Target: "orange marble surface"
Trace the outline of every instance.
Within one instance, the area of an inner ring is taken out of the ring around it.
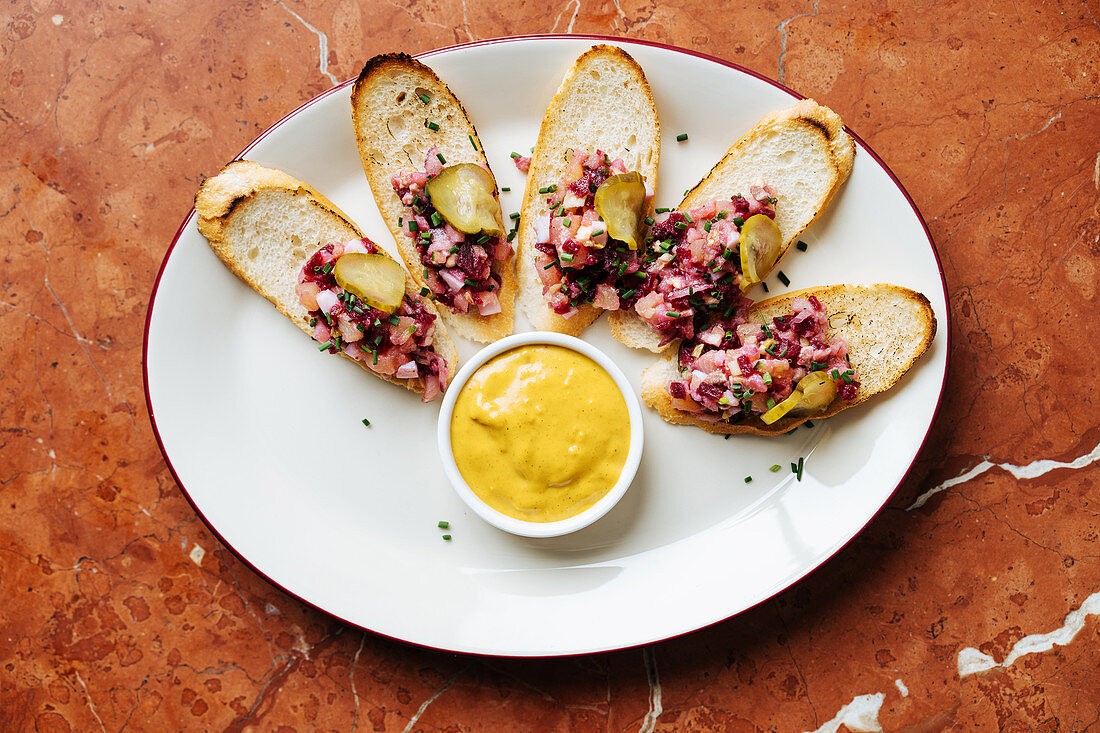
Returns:
[[[254,730],[907,731],[1080,731],[1100,729],[1100,619],[1100,492],[1097,268],[1100,257],[1100,7],[1095,0],[1061,3],[778,0],[741,4],[599,0],[494,4],[457,0],[88,3],[14,0],[0,8],[0,242],[0,729],[5,731]],[[675,44],[735,61],[832,106],[893,168],[926,218],[947,272],[954,332],[945,404],[915,469],[888,506],[852,544],[805,581],[745,614],[689,636],[634,650],[559,660],[498,660],[426,651],[349,628],[275,590],[220,545],[187,505],[157,449],[145,407],[141,366],[143,322],[156,271],[199,183],[288,110],[357,72],[364,59],[387,49],[414,52],[492,36],[550,31],[624,35]],[[1015,646],[1065,627],[1058,645]],[[960,675],[960,660],[976,659],[984,671]],[[189,556],[195,544],[207,549],[200,563]]]

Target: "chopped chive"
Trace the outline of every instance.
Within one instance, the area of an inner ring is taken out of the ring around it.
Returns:
[[[769,293],[769,288],[765,282],[761,282],[762,287],[765,293]]]
[[[560,259],[567,262],[574,262],[574,255],[567,253],[560,255]]]
[[[440,227],[443,221],[441,216],[437,211],[432,213],[430,220],[433,227]]]
[[[521,157],[522,157],[520,153],[515,152],[510,153],[510,155],[511,159],[517,159]]]
[[[446,160],[442,154],[441,153],[437,153],[436,157],[437,157],[441,164],[446,164]]]
[[[770,386],[773,380],[770,373],[765,372],[762,379],[765,385]]]
[[[621,299],[628,299],[635,294],[636,290],[634,289],[630,289],[620,294]]]
[[[369,420],[365,418],[361,421],[364,426],[365,426],[369,427],[371,424]]]
[[[791,465],[791,471],[793,472],[797,472],[797,463],[793,462],[789,465]]]
[[[780,470],[781,466],[779,464],[775,464],[771,466],[769,470],[772,472],[776,472]]]
[[[592,231],[590,234],[590,238],[594,238],[604,234],[604,230],[599,230],[597,231]]]
[[[725,396],[723,396],[718,400],[718,404],[723,405],[727,405],[729,402],[729,398]]]
[[[318,319],[314,317],[310,319],[309,324],[311,328],[316,326]]]
[[[508,216],[513,220],[517,220],[520,216],[519,212],[513,212]]]
[[[422,287],[420,290],[420,295],[425,297],[429,295],[430,293],[429,289],[426,287]]]
[[[749,483],[753,480],[751,474],[750,476],[746,476],[744,479],[744,483]],[[727,440],[729,436],[727,434]]]
[[[654,212],[658,214],[670,212],[672,210],[669,208],[656,208]]]
[[[414,195],[414,199],[413,200],[414,206],[418,206],[420,205],[422,200],[420,196],[418,195]]]
[[[777,203],[778,201],[777,197],[770,197],[769,199],[769,203],[773,204],[773,205]]]
[[[726,218],[728,214],[728,212],[726,211],[722,211],[717,214],[716,218],[720,220]]]
[[[449,248],[448,252],[452,254],[457,253],[459,249],[459,245],[456,244]]]
[[[796,244],[797,249],[801,251],[807,251],[808,246],[807,243],[799,239]]]
[[[332,270],[334,266],[332,263],[328,263],[322,268],[322,272],[325,274],[329,274]]]
[[[439,124],[433,121],[427,121],[426,126],[433,131],[439,131],[440,129]]]
[[[681,313],[674,311],[666,311],[665,315],[670,318],[679,318],[681,317]]]
[[[687,223],[691,224],[695,223],[693,218],[691,217],[689,213],[685,212],[684,211],[683,216]]]
[[[777,274],[777,278],[782,282],[784,286],[790,286],[790,281],[783,271],[779,270]]]
[[[422,94],[418,95],[420,100],[425,104],[429,104],[430,102],[430,97],[426,94]]]
[[[800,481],[802,480],[804,465],[804,458],[800,456],[798,461],[797,468],[797,480]]]
[[[506,238],[507,242],[512,242],[516,235],[516,230],[512,230],[514,231],[509,232]]]
[[[450,541],[453,537],[449,534],[445,534],[441,536],[444,541]]]
[[[378,351],[376,347],[372,351],[372,363],[377,366],[378,360]]]
[[[712,222],[708,221],[704,223],[704,230],[708,232],[711,230],[711,223]]]
[[[731,436],[731,434],[726,434],[725,436],[724,434],[724,439],[728,441]],[[752,478],[750,477],[749,477],[750,479]]]
[[[834,380],[836,379],[840,379],[840,372],[836,369],[832,369],[829,374]]]
[[[403,224],[403,216],[399,217],[399,226],[400,228]]]
[[[508,187],[501,187],[500,191],[501,190],[503,192],[510,192],[512,188]]]
[[[409,231],[412,233],[418,232],[419,228],[417,222],[414,220],[410,220],[409,225]]]
[[[468,138],[471,145],[475,151],[479,150],[472,136],[472,134],[468,134]]]
[[[646,225],[651,226],[653,225],[655,221],[653,217],[647,216],[644,221]]]
[[[736,226],[741,227],[744,223],[744,218],[739,216],[735,217],[734,216],[733,222],[734,222]]]
[[[775,403],[774,399],[770,398],[767,398],[766,404],[769,410],[775,407]]]
[[[392,325],[397,325],[399,322],[399,317],[395,314],[388,317],[388,322]]]
[[[325,342],[318,347],[318,351],[325,351],[333,346],[331,340]]]
[[[478,283],[474,280],[469,278],[464,278],[464,285],[471,288],[475,287]]]
[[[689,227],[687,223],[681,221],[674,224],[674,228],[681,231],[685,230]]]
[[[565,218],[563,221],[563,225],[567,228],[571,227],[571,218]]]
[[[679,142],[683,142],[688,140],[688,134],[686,133],[682,133],[678,135],[677,134],[676,140]]]
[[[449,527],[449,522],[447,521],[442,520],[437,523],[438,528],[443,529],[448,529]]]

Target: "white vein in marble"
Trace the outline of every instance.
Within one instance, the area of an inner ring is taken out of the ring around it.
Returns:
[[[306,28],[317,36],[319,49],[319,69],[321,73],[329,78],[334,86],[338,85],[339,81],[332,73],[328,71],[328,39],[326,34],[303,19],[300,15],[296,13],[280,1],[280,5],[292,15]]]
[[[840,708],[836,716],[811,733],[836,733],[842,724],[853,733],[882,733],[883,730],[878,719],[880,709],[885,699],[885,693],[877,693],[857,696],[849,703]]]
[[[639,733],[652,733],[655,729],[657,720],[663,711],[661,686],[655,658],[652,648],[647,647],[642,650],[650,690],[649,703],[649,709],[643,720]]]
[[[960,679],[998,667],[1007,668],[1022,656],[1049,651],[1056,646],[1063,646],[1069,643],[1084,626],[1087,617],[1091,615],[1100,615],[1100,592],[1095,592],[1086,599],[1079,608],[1069,613],[1065,618],[1063,626],[1050,632],[1026,636],[1015,643],[1003,661],[999,663],[991,656],[971,647],[962,648],[957,658],[957,668]]]
[[[1082,468],[1100,460],[1100,442],[1092,451],[1069,462],[1064,462],[1042,459],[1022,466],[1006,463],[994,463],[984,460],[959,476],[947,480],[920,495],[905,511],[911,511],[921,507],[933,496],[949,488],[966,482],[994,468],[1001,468],[1018,479],[1033,479],[1054,470],[1063,468],[1072,469]]]

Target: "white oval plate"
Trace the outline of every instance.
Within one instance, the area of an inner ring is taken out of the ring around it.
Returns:
[[[745,610],[791,585],[834,554],[869,522],[900,483],[926,437],[942,392],[948,351],[948,312],[942,272],[925,225],[898,181],[861,142],[852,175],[827,214],[805,236],[808,252],[793,251],[780,265],[795,287],[836,283],[894,282],[921,291],[931,300],[941,331],[922,360],[894,391],[868,405],[779,438],[736,436],[728,440],[691,428],[670,426],[645,409],[646,451],[633,487],[605,518],[579,533],[551,539],[525,539],[496,530],[471,513],[449,487],[433,440],[438,406],[369,376],[348,362],[322,353],[288,320],[225,269],[197,232],[191,211],[166,256],[151,299],[145,342],[146,394],[153,425],[170,470],[205,523],[248,565],[290,594],[351,624],[408,642],[447,650],[509,656],[555,656],[624,648],[690,632]],[[657,205],[672,206],[763,113],[793,103],[792,93],[745,70],[676,48],[608,38],[629,51],[643,67],[652,86],[664,130]],[[504,39],[430,52],[423,57],[466,105],[502,187],[505,212],[518,211],[524,183],[508,155],[534,145],[544,108],[573,59],[601,38],[571,36]],[[350,124],[349,82],[305,104],[258,138],[241,156],[280,169],[320,189],[391,253],[394,249],[361,169]],[[618,362],[634,383],[651,358],[615,343],[602,320],[584,336]],[[788,465],[805,456],[804,479],[796,481]],[[452,541],[442,541],[439,520],[449,520]],[[462,343],[462,357],[475,353],[475,344]],[[785,290],[773,277],[768,281],[772,294]]]

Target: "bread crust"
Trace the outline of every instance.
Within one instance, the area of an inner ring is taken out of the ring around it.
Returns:
[[[747,171],[755,171],[751,178],[762,177],[766,183],[777,183],[776,220],[784,239],[774,270],[800,235],[821,215],[850,173],[854,164],[855,148],[852,138],[845,132],[842,120],[835,112],[811,99],[803,99],[790,107],[768,113],[745,135],[739,139],[699,182],[687,193],[677,209],[692,209],[717,198],[727,198],[738,193],[748,193]],[[626,345],[661,353],[660,338],[632,311],[613,311],[610,318],[613,337]],[[782,157],[791,153],[808,162],[796,178],[810,177],[812,184],[807,192],[799,191],[798,202],[793,201],[790,188],[785,189],[783,182],[794,178]]]
[[[354,85],[351,96],[352,118],[360,159],[377,205],[417,286],[424,287],[423,266],[415,244],[399,223],[405,211],[391,183],[392,175],[410,167],[421,171],[429,148],[436,144],[449,165],[469,162],[489,167],[480,139],[462,104],[442,80],[427,66],[404,53],[388,53],[375,56],[367,61]],[[492,342],[513,332],[516,291],[513,259],[504,262],[494,261],[493,270],[501,279],[499,297],[501,313],[483,317],[475,311],[462,315],[441,304],[437,309],[459,335],[480,342]],[[424,104],[419,98],[419,89],[428,94],[431,102]],[[441,129],[434,131],[425,126],[428,120],[438,123]],[[476,142],[476,150],[470,145],[470,137]],[[493,193],[499,202],[499,190]]]
[[[257,256],[279,261],[263,262],[248,255],[253,243],[236,237],[234,227],[250,202],[254,203],[267,194],[284,192],[292,195],[291,207],[299,207],[287,212],[285,219],[298,223],[305,229],[310,216],[327,219],[330,230],[338,234],[340,241],[363,238],[363,234],[356,224],[333,203],[314,188],[278,170],[264,167],[250,160],[232,161],[216,175],[203,181],[195,198],[198,230],[207,240],[215,254],[236,276],[272,303],[281,312],[312,337],[308,313],[295,297],[291,297],[272,280],[256,277],[257,270],[276,271],[281,282],[295,282],[302,265],[317,250],[303,247],[304,257],[271,250],[260,250]],[[437,320],[433,347],[447,362],[448,382],[457,369],[457,350],[441,320]],[[400,379],[375,372],[366,365],[341,353],[342,357],[349,359],[376,377],[419,393],[423,393],[423,386],[416,379]],[[419,288],[406,276],[405,293],[419,298]],[[424,301],[425,308],[435,315],[439,314],[431,301]],[[291,231],[289,241],[299,236]]]
[[[534,221],[547,211],[539,192],[539,188],[560,183],[575,149],[602,150],[612,158],[623,158],[628,170],[640,172],[651,188],[656,190],[660,148],[660,128],[654,99],[643,70],[629,54],[618,47],[601,44],[592,47],[577,58],[565,75],[543,118],[527,177],[517,239],[517,278],[520,307],[537,329],[579,336],[602,312],[590,304],[579,306],[577,314],[567,320],[554,312],[546,303],[537,264],[538,252],[535,248]],[[607,87],[604,97],[616,111],[630,116],[630,121],[605,120],[597,106],[585,103],[587,90],[600,84],[603,74],[614,75],[625,83]],[[611,122],[605,127],[599,127],[603,121]],[[627,145],[632,137],[633,147]]]
[[[850,363],[859,375],[861,383],[855,399],[848,403],[837,399],[824,411],[807,417],[785,417],[768,426],[757,415],[736,424],[708,422],[672,406],[667,386],[670,381],[679,377],[676,361],[679,348],[669,350],[666,356],[645,369],[642,375],[642,398],[667,421],[674,424],[693,425],[712,433],[774,435],[789,432],[808,420],[819,420],[864,402],[894,386],[927,350],[937,331],[937,321],[928,299],[921,293],[893,284],[878,284],[870,286],[838,285],[793,291],[756,303],[749,311],[750,320],[768,319],[788,313],[793,298],[816,296],[826,308],[830,326],[828,336],[844,338],[848,342]]]

